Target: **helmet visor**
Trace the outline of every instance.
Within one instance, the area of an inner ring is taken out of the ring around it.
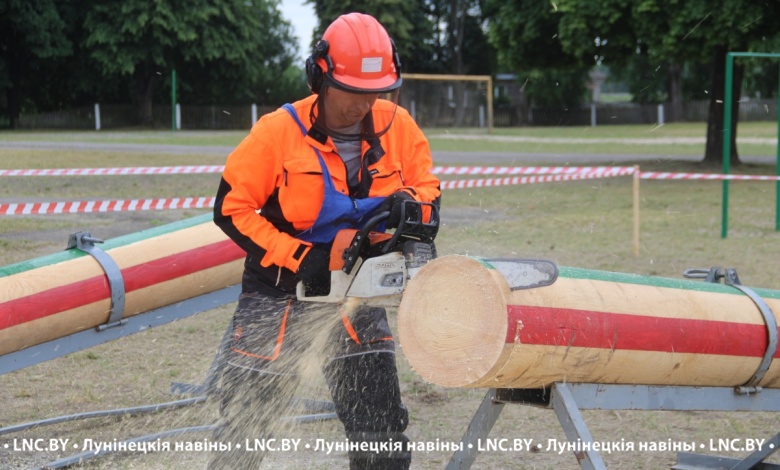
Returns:
[[[324,83],[329,86],[346,92],[363,94],[372,93],[388,93],[400,88],[402,84],[402,79],[400,75],[388,75],[378,78],[364,79],[345,75],[340,76],[336,73],[326,73]]]
[[[311,127],[337,140],[348,141],[369,140],[379,138],[387,132],[392,125],[397,108],[400,91],[397,87],[387,92],[368,91],[364,90],[353,91],[334,86],[338,90],[356,94],[380,93],[379,99],[383,99],[392,103],[392,112],[391,117],[384,128],[375,130],[373,116],[370,111],[359,120],[361,126],[342,126],[336,127],[332,124],[335,119],[328,119],[328,112],[337,113],[335,109],[329,110],[321,91],[310,112],[310,119],[313,124]]]

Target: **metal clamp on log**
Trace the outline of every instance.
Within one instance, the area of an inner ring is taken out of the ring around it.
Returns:
[[[108,320],[105,324],[95,327],[99,332],[109,328],[125,324],[127,320],[122,318],[124,314],[125,306],[125,288],[121,270],[114,260],[105,252],[95,246],[95,243],[103,243],[104,240],[92,237],[90,232],[77,232],[70,235],[68,242],[67,249],[71,249],[75,248],[88,254],[96,260],[103,270],[108,281],[109,285],[111,300],[111,307]]]
[[[770,366],[778,347],[778,324],[772,311],[763,299],[751,289],[741,285],[735,269],[726,269],[722,271],[717,267],[713,267],[708,271],[704,269],[689,269],[684,272],[684,276],[688,278],[701,278],[709,282],[717,283],[723,278],[724,283],[738,289],[750,298],[758,308],[762,315],[767,328],[767,348],[757,370],[748,382],[735,388],[736,393],[741,394],[759,393],[763,388],[757,385],[763,378]]]

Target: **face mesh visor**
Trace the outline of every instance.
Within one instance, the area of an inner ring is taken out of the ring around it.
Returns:
[[[393,103],[392,117],[384,128],[379,130],[375,130],[371,112],[369,112],[363,120],[362,125],[358,127],[358,133],[349,134],[335,129],[329,128],[327,124],[327,107],[321,98],[323,91],[320,94],[310,112],[310,119],[313,124],[312,128],[333,138],[344,141],[371,140],[379,138],[389,130],[393,122],[397,108],[400,88],[397,88],[391,91],[379,94],[379,99],[384,99]],[[352,93],[357,93],[342,86],[333,86],[335,88]],[[361,94],[377,93],[376,92],[361,90]],[[326,81],[324,88],[331,85],[334,81]]]

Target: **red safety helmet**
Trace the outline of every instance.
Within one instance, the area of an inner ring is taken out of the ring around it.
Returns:
[[[383,26],[372,16],[359,13],[351,13],[338,17],[327,29],[306,62],[307,81],[313,92],[318,93],[324,84],[352,93],[385,93],[398,89],[402,83],[400,62],[394,44]]]

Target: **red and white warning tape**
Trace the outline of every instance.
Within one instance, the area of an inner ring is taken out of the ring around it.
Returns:
[[[604,166],[590,167],[525,167],[480,167],[458,166],[432,167],[432,173],[436,175],[530,175],[553,174],[597,173],[604,173],[619,172],[622,174],[629,174],[634,171],[632,167],[608,167]],[[623,173],[628,170],[630,173]]]
[[[205,165],[201,166],[173,166],[151,167],[123,167],[89,168],[39,169],[0,169],[0,176],[100,176],[123,175],[155,175],[220,173],[224,171],[224,165]],[[609,171],[617,169],[622,167],[482,167],[459,166],[440,166],[432,168],[432,173],[438,175],[512,175],[545,174],[566,174],[586,172]]]
[[[639,177],[643,179],[660,179],[683,180],[742,180],[765,181],[780,181],[780,176],[745,175],[724,174],[686,173],[654,172],[639,171]]]
[[[0,215],[32,215],[107,212],[184,209],[204,209],[213,207],[214,201],[213,197],[196,198],[146,199],[56,202],[16,203],[0,203]],[[609,171],[594,171],[586,173],[559,175],[512,177],[485,179],[455,180],[442,182],[441,189],[454,189],[501,186],[601,178],[628,174],[634,169],[624,168],[622,172],[610,167]]]
[[[111,212],[123,212],[153,210],[180,209],[201,209],[213,207],[214,197],[200,197],[196,198],[144,199],[87,201],[55,202],[17,203],[0,203],[0,215],[31,215],[56,214]]]
[[[591,179],[631,175],[635,173],[634,167],[459,167],[433,167],[433,173],[440,175],[532,175],[509,177],[441,181],[441,189],[455,189],[489,187]],[[196,197],[194,198],[168,198],[86,201],[19,203],[0,203],[0,215],[30,215],[105,212],[121,212],[155,210],[188,209],[202,209],[213,208],[214,197]],[[171,167],[136,167],[30,170],[0,170],[0,176],[34,176],[47,175],[51,176],[98,175],[130,175],[219,173],[225,168],[221,166],[173,166]],[[747,180],[780,181],[780,176],[736,175],[693,173],[646,172],[639,171],[639,177],[643,179],[664,179]]]
[[[620,168],[616,167],[606,171],[598,171],[558,175],[550,175],[530,176],[499,178],[441,181],[441,189],[454,189],[501,186],[541,183],[548,182],[568,181],[588,179],[594,179],[626,175],[633,173],[633,168]]]
[[[224,169],[224,165],[202,165],[198,166],[125,167],[90,168],[48,169],[0,169],[0,176],[78,176],[143,175],[200,174],[221,173]],[[503,167],[459,166],[439,166],[431,168],[434,175],[535,175],[597,173],[602,173],[607,176],[622,175],[629,175],[634,173],[634,167],[608,167],[604,166],[586,167],[557,166],[543,167]],[[695,173],[650,172],[641,171],[639,173],[641,179],[687,179],[780,181],[780,176],[740,175],[732,175]]]
[[[75,168],[53,169],[0,169],[0,176],[84,176],[107,175],[147,175],[162,174],[166,175],[173,174],[192,174],[221,173],[224,169],[224,165],[207,165],[205,166],[172,166],[150,167],[119,167],[97,168]]]

